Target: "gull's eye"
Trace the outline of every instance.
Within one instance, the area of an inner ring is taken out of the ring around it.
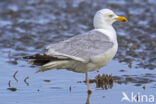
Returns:
[[[107,16],[111,17],[109,18],[111,18],[115,15],[111,14]]]

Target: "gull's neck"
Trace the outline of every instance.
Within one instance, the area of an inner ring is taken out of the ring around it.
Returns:
[[[111,40],[115,42],[117,41],[116,31],[115,30],[112,25],[108,24],[110,25],[103,25],[101,24],[96,27],[95,25],[95,29],[101,30],[104,34],[108,36],[110,39]]]

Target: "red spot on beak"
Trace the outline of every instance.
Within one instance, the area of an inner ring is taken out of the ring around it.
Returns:
[[[123,22],[126,22],[125,18],[124,20],[123,18]]]

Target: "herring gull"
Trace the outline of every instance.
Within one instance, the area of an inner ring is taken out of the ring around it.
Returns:
[[[112,26],[112,25],[115,21],[119,21],[126,22],[127,20],[125,17],[121,16],[117,16],[112,10],[108,9],[104,9],[97,11],[94,17],[93,26],[94,24],[94,29],[88,32],[81,34],[75,36],[67,40],[61,41],[57,43],[53,44],[51,44],[47,47],[45,52],[41,54],[37,54],[32,56],[27,56],[23,58],[26,59],[32,59],[31,65],[32,64],[41,66],[40,67],[40,68],[37,72],[50,70],[51,69],[66,69],[72,71],[81,73],[85,73],[86,78],[86,82],[88,90],[89,91],[91,91],[89,83],[88,72],[98,70],[102,67],[106,65],[115,55],[117,51],[118,47],[116,32]]]

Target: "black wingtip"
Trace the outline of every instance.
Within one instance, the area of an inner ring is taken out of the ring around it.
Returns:
[[[28,56],[24,56],[23,59],[37,59],[39,57],[45,56],[41,54],[34,54],[36,55]]]
[[[35,65],[39,66],[43,65],[52,60],[56,60],[57,59],[51,56],[49,56],[45,54],[34,54],[36,55],[28,56],[24,56],[23,59],[27,59],[30,60],[28,59],[32,60],[34,60],[29,63]]]

